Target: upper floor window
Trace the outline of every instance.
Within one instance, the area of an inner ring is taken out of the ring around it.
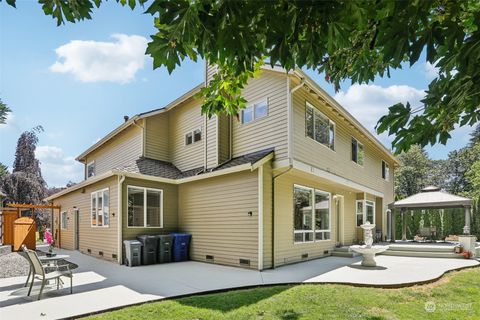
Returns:
[[[390,179],[390,170],[389,166],[386,162],[382,160],[382,178],[389,182]]]
[[[364,146],[359,141],[354,138],[352,138],[351,155],[351,157],[352,161],[358,164],[363,166],[364,164],[365,157]]]
[[[309,137],[335,151],[335,123],[327,117],[316,108],[311,105],[310,103],[306,102],[306,114],[305,118],[306,124],[306,136]]]
[[[91,227],[109,227],[109,190],[107,189],[109,188],[97,191],[91,193]]]
[[[95,162],[93,161],[89,163],[88,162],[86,171],[87,175],[87,179],[88,178],[95,176]]]
[[[128,186],[128,222],[127,227],[154,227],[163,228],[163,191],[159,189],[155,189],[133,186]]]
[[[192,131],[185,134],[185,143],[186,145],[190,145],[196,142],[201,141],[202,137],[202,133],[201,129],[196,129]]]
[[[294,185],[294,242],[310,242],[322,240],[330,240],[331,236],[330,223],[331,219],[330,214],[330,193],[315,189],[297,185]]]
[[[266,100],[250,105],[242,110],[242,124],[246,124],[258,119],[265,117],[268,115],[268,104],[267,100]]]

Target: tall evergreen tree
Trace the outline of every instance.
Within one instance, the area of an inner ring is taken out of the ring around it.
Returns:
[[[5,103],[4,104],[0,98],[0,124],[5,124],[6,120],[7,114],[11,112],[11,111],[8,106]]]
[[[22,133],[18,141],[12,173],[6,174],[1,180],[0,186],[6,194],[9,201],[24,203],[40,203],[46,194],[46,183],[43,178],[41,173],[39,160],[35,158],[35,151],[38,140],[38,133],[42,132],[43,128],[39,126],[29,131]]]

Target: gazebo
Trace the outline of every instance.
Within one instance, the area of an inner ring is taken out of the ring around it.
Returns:
[[[406,240],[406,211],[416,209],[436,209],[459,208],[464,208],[465,218],[465,225],[462,232],[466,235],[470,235],[470,218],[473,201],[472,199],[467,198],[451,194],[443,191],[439,188],[434,186],[429,186],[421,190],[421,192],[401,200],[399,200],[389,204],[388,225],[388,233],[391,241],[395,242],[395,214],[393,209],[400,209],[402,220],[402,240]]]

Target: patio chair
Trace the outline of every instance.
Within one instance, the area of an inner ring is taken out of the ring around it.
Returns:
[[[59,278],[63,276],[70,278],[70,293],[73,294],[73,275],[69,268],[68,264],[64,265],[44,266],[40,260],[36,252],[32,250],[26,249],[26,252],[31,264],[32,268],[32,279],[28,293],[28,296],[30,296],[33,286],[35,279],[41,280],[41,285],[37,300],[40,300],[44,288],[47,282],[51,280],[55,280],[57,285],[57,290],[59,290],[61,279]],[[50,272],[46,272],[46,268],[52,268],[56,270]],[[67,269],[62,271],[61,269]]]
[[[33,266],[31,261],[29,257],[28,256],[27,251],[28,249],[25,244],[22,244],[21,247],[21,252],[18,252],[25,258],[29,264],[29,273],[26,281],[24,285],[24,287],[27,287],[28,283],[29,285],[31,274],[32,274]],[[42,264],[45,266],[49,266],[50,264],[50,262],[46,261],[42,261]]]

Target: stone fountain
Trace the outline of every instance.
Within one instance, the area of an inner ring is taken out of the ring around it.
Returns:
[[[350,249],[358,253],[362,254],[363,258],[361,265],[367,267],[376,267],[375,254],[385,251],[390,247],[388,246],[377,245],[373,245],[373,236],[372,231],[375,227],[375,224],[371,224],[368,220],[366,223],[361,225],[361,227],[364,231],[364,239],[365,245],[354,245],[350,246]]]

